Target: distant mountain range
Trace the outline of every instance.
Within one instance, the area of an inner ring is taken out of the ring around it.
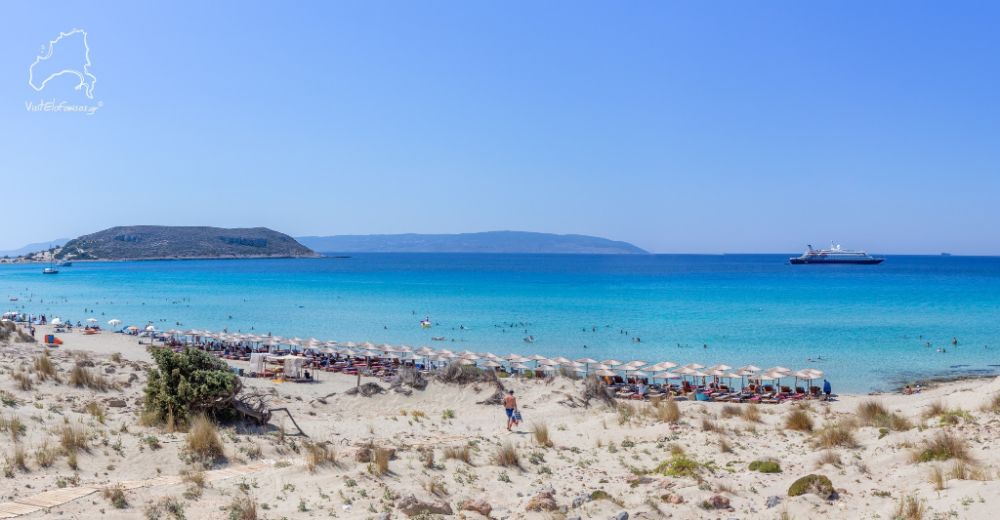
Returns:
[[[318,255],[289,236],[267,228],[233,228],[162,226],[120,226],[72,239],[54,253],[57,260],[138,260],[161,259],[218,258],[317,257]]]
[[[55,247],[60,247],[70,240],[69,238],[62,238],[49,241],[29,244],[17,249],[2,251],[0,251],[0,257],[6,257],[4,256],[15,257],[30,253],[46,250]]]
[[[509,231],[491,231],[487,232],[452,234],[405,234],[310,236],[295,237],[300,243],[316,251],[344,253],[365,252],[418,253],[527,253],[568,254],[649,254],[645,250],[626,242],[585,235],[563,235],[531,232]]]

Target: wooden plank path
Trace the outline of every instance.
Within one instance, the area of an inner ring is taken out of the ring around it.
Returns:
[[[161,476],[142,480],[127,481],[101,486],[83,486],[46,491],[29,497],[19,498],[10,502],[0,503],[0,519],[14,518],[50,508],[62,505],[105,489],[119,485],[126,490],[180,484],[184,480],[179,476]],[[273,465],[273,461],[245,466],[206,471],[205,475],[206,481],[212,482],[231,478],[255,472]]]

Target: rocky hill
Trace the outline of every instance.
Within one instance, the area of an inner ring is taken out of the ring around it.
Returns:
[[[58,260],[135,260],[158,259],[222,258],[312,257],[318,255],[288,235],[265,228],[233,228],[160,226],[120,226],[72,239],[54,254]]]
[[[487,232],[453,234],[346,235],[319,237],[315,236],[297,237],[300,242],[317,251],[328,252],[461,253],[522,253],[545,254],[648,254],[645,250],[626,242],[585,235],[562,235],[545,233],[512,231],[491,231]]]

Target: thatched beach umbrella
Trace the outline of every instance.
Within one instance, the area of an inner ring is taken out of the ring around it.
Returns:
[[[598,363],[598,361],[594,359],[590,358],[582,358],[575,360],[576,363],[580,363],[584,365],[584,372],[589,374],[589,365]]]

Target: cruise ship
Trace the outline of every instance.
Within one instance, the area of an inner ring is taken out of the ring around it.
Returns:
[[[871,256],[866,251],[859,251],[842,249],[839,244],[834,244],[828,249],[814,249],[810,244],[803,255],[789,259],[790,263],[795,265],[800,264],[856,264],[871,265],[883,263],[884,258]]]

